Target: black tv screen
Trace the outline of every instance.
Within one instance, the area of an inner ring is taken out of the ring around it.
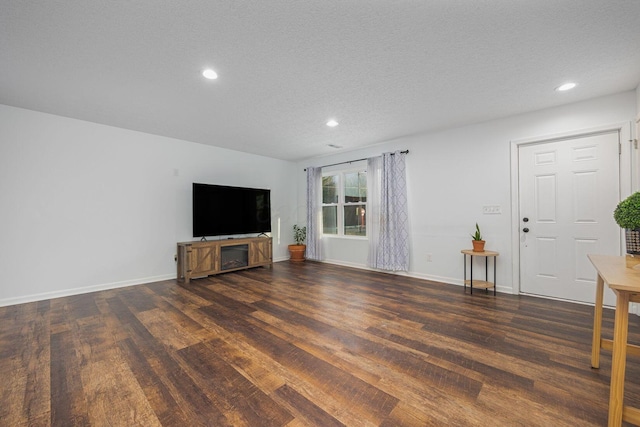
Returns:
[[[193,183],[192,195],[193,199],[193,236],[197,237],[260,233],[271,232],[270,190],[250,188],[213,185],[198,183]]]

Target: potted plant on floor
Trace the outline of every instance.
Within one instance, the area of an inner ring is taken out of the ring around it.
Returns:
[[[483,240],[479,227],[478,223],[476,223],[476,230],[474,234],[471,234],[473,247],[473,251],[476,252],[484,252],[485,241]]]
[[[300,227],[297,225],[293,225],[294,235],[294,240],[296,243],[288,246],[290,254],[290,261],[295,262],[300,262],[305,261],[305,256],[306,246],[304,243],[306,239],[306,226]]]
[[[636,255],[640,255],[640,192],[636,192],[618,204],[613,213],[614,219],[621,228],[625,229],[626,251],[629,254]]]

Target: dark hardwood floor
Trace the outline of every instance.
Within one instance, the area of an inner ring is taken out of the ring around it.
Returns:
[[[303,426],[606,426],[611,355],[604,350],[599,371],[590,368],[592,307],[528,297],[479,292],[464,295],[462,287],[309,262],[298,264],[282,262],[269,269],[260,268],[193,281],[185,286],[169,281],[0,308],[0,426]],[[626,401],[640,407],[640,358],[628,357]],[[640,317],[630,316],[630,342],[640,342]],[[605,310],[604,336],[612,336],[613,311]]]

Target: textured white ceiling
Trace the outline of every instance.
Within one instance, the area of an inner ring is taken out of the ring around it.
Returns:
[[[287,160],[295,160],[338,152],[326,144],[336,144],[349,150],[411,134],[477,122],[634,89],[640,82],[640,1],[636,0],[243,0],[32,0],[0,0],[0,103]],[[580,85],[568,93],[555,93],[553,88],[571,79]],[[200,72],[209,65],[221,76],[215,81],[204,80]],[[332,117],[341,123],[334,129],[324,125]]]

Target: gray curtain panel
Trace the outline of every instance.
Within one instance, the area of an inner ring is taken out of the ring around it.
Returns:
[[[380,211],[381,193],[382,157],[378,156],[367,159],[367,232],[369,249],[368,252],[367,263],[369,267],[376,268],[380,236]]]
[[[383,153],[382,158],[382,163],[380,183],[380,204],[379,235],[375,259],[374,268],[393,271],[409,271],[409,247],[408,214],[405,155],[398,150],[394,153]]]
[[[322,187],[322,168],[318,167],[307,167],[307,239],[306,258],[312,260],[320,261],[322,258],[322,243],[321,239],[322,233],[321,213],[322,205],[321,195]]]

